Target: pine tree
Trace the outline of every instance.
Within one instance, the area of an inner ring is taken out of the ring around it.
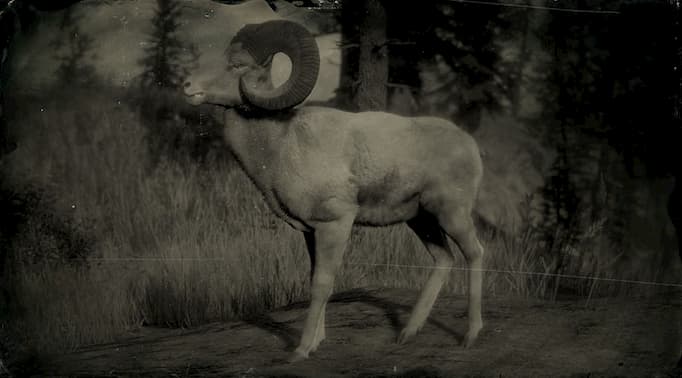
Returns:
[[[94,66],[87,61],[95,57],[91,52],[93,45],[93,38],[82,32],[79,26],[79,20],[83,17],[74,13],[73,7],[65,10],[59,28],[60,32],[52,44],[55,49],[55,57],[60,63],[56,70],[58,85],[69,84],[83,87],[91,85],[96,78]]]
[[[180,20],[182,13],[182,3],[177,0],[157,0],[157,8],[152,23],[153,28],[143,57],[140,62],[143,67],[140,85],[144,88],[155,87],[159,88],[176,89],[180,88],[197,56],[195,47],[181,40],[179,34]]]

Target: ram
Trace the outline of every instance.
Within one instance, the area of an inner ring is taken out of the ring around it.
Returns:
[[[483,249],[476,235],[472,214],[483,169],[477,145],[471,136],[446,120],[430,117],[408,118],[382,112],[352,113],[324,107],[295,107],[306,99],[316,83],[320,64],[318,48],[314,38],[303,26],[289,21],[278,20],[244,26],[232,40],[226,51],[226,69],[219,72],[194,72],[185,84],[186,100],[194,105],[212,104],[213,115],[223,126],[224,140],[274,212],[304,236],[311,262],[311,300],[300,343],[290,360],[306,359],[325,337],[325,308],[333,289],[335,274],[339,268],[353,225],[383,226],[405,222],[421,240],[435,261],[435,265],[398,340],[400,344],[414,336],[424,323],[454,262],[454,255],[447,241],[450,237],[463,253],[469,266],[468,309],[468,330],[462,342],[466,346],[472,345],[481,328],[482,266]],[[270,76],[272,59],[275,53],[287,54],[292,64],[291,75],[281,86],[274,88]]]

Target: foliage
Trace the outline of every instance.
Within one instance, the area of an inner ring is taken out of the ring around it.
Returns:
[[[637,179],[663,177],[672,173],[674,162],[668,155],[673,149],[674,131],[670,124],[672,88],[667,78],[673,65],[672,26],[668,6],[662,3],[635,3],[622,5],[619,15],[576,15],[560,12],[548,13],[543,27],[535,30],[548,54],[540,68],[546,73],[535,83],[543,112],[531,126],[531,132],[556,149],[557,155],[544,190],[545,233],[550,241],[558,233],[564,234],[576,228],[582,229],[590,225],[579,216],[590,208],[592,213],[591,222],[598,218],[594,213],[597,209],[608,216],[605,235],[619,251],[629,247],[623,244],[635,214],[639,210]],[[606,9],[614,9],[612,2],[604,1],[599,4]],[[573,6],[578,7],[583,3],[577,2]]]
[[[200,160],[205,156],[212,139],[204,137],[204,131],[191,130],[187,126],[187,119],[206,120],[199,113],[184,101],[182,93],[182,85],[187,75],[199,56],[195,46],[184,41],[180,30],[183,8],[182,2],[175,0],[157,0],[154,16],[151,21],[152,29],[144,49],[144,55],[140,62],[143,67],[143,71],[137,82],[125,95],[134,112],[141,114],[142,125],[148,128],[148,144],[151,156],[157,157],[156,162],[163,158],[175,158],[178,152],[190,152],[195,158]]]
[[[9,193],[29,193],[25,187],[40,188],[42,203],[54,210],[27,212],[18,207],[17,216],[26,217],[24,223],[47,222],[43,230],[53,226],[71,232],[73,240],[90,240],[82,250],[89,263],[85,267],[56,263],[20,267],[14,270],[13,297],[17,302],[10,317],[11,327],[26,338],[20,342],[42,352],[108,341],[143,324],[186,328],[211,321],[231,319],[265,311],[307,298],[309,269],[302,236],[274,217],[246,176],[222,155],[210,155],[202,166],[189,158],[185,160],[151,157],[146,139],[147,129],[130,107],[115,100],[123,93],[99,90],[61,95],[52,93],[39,102],[46,104],[44,113],[18,112],[30,116],[11,119],[21,125],[20,148],[5,158],[3,173]],[[354,230],[337,285],[337,291],[361,286],[422,287],[432,260],[406,226],[395,227]],[[543,254],[545,247],[531,227],[518,236],[483,234],[486,256],[486,295],[512,295],[550,297],[568,292],[589,295],[591,280],[560,279],[548,275],[557,265],[554,256]],[[629,278],[601,260],[575,257],[563,264],[565,273]],[[457,268],[443,291],[463,295],[466,291],[463,257],[457,254]],[[40,232],[33,232],[34,238],[14,237],[11,245],[37,250],[54,237],[38,238]],[[568,247],[587,253],[593,250],[593,239],[587,237]],[[591,295],[613,294],[629,287],[609,284],[601,286]],[[91,105],[74,112],[59,101],[62,97]],[[79,251],[78,243],[70,243],[73,253]],[[44,218],[44,212],[60,215]],[[634,274],[653,274],[639,269]],[[88,124],[87,134],[79,136]]]
[[[63,85],[88,86],[95,82],[96,77],[94,66],[87,61],[96,58],[90,52],[93,46],[94,39],[83,32],[78,24],[84,16],[77,13],[72,7],[63,11],[63,15],[59,27],[60,31],[50,45],[55,49],[55,56],[59,64],[55,72],[57,76],[58,85]]]
[[[192,106],[186,102],[183,94],[176,90],[165,88],[150,88],[146,90],[141,90],[135,86],[125,92],[126,99],[125,103],[129,109],[140,117],[140,125],[146,128],[145,144],[149,151],[149,158],[153,167],[168,159],[181,164],[188,163],[188,159],[201,165],[207,164],[213,157],[230,158],[230,153],[221,147],[222,133],[221,125],[216,124],[211,115],[210,106]]]
[[[128,92],[101,86],[67,93],[47,92],[41,97],[16,100],[11,121],[20,148],[3,158],[0,187],[2,262],[11,262],[12,280],[3,281],[4,297],[14,301],[3,321],[25,338],[19,342],[42,352],[105,342],[143,325],[190,327],[207,322],[246,316],[308,298],[308,262],[301,236],[273,217],[251,183],[228,157],[203,109],[187,109],[176,91],[191,64],[192,49],[179,40],[180,2],[159,0],[141,87]],[[648,17],[646,33],[628,32],[629,18],[641,9],[636,6],[626,17],[607,21],[556,14],[547,19],[543,49],[551,53],[538,80],[544,112],[531,130],[559,151],[544,192],[546,217],[540,226],[533,222],[531,201],[521,207],[526,213],[518,235],[482,233],[486,251],[486,295],[557,298],[565,294],[591,296],[630,293],[636,290],[626,283],[605,283],[589,278],[660,280],[663,276],[657,265],[628,267],[619,258],[628,220],[634,217],[637,200],[631,174],[666,175],[673,167],[663,154],[673,149],[663,114],[664,65],[663,28]],[[504,66],[500,41],[505,41],[510,13],[492,7],[480,12],[468,12],[474,5],[433,2],[433,6],[405,7],[391,2],[386,49],[391,55],[390,81],[416,88],[422,85],[416,69],[421,63],[442,65],[444,103],[461,105],[451,112],[465,118],[470,106],[500,109],[511,85],[518,85],[519,67]],[[421,287],[432,262],[416,238],[402,225],[388,228],[354,230],[336,290],[362,286]],[[67,39],[73,55],[63,59],[64,73],[79,71],[89,44]],[[458,254],[457,269],[443,291],[460,295],[465,294],[465,264]],[[45,104],[40,113],[34,109],[37,103]],[[652,126],[646,129],[635,127],[642,122]],[[404,28],[407,16],[415,22]]]
[[[4,187],[0,189],[1,195],[0,209],[3,215],[2,222],[3,226],[0,232],[0,240],[4,249],[3,260],[9,270],[15,270],[21,267],[49,265],[69,265],[78,266],[83,264],[94,249],[93,240],[89,237],[85,226],[76,222],[66,214],[58,214],[53,207],[54,200],[44,190],[27,188],[19,190],[13,189],[5,183],[1,183]]]
[[[197,57],[197,52],[194,46],[186,43],[179,37],[183,4],[177,0],[156,0],[157,7],[152,22],[152,30],[149,36],[148,44],[145,48],[145,55],[140,62],[143,67],[140,84],[142,88],[148,88],[155,87],[160,88],[177,89],[181,88],[185,78]]]
[[[509,95],[501,58],[502,48],[507,39],[509,25],[504,16],[509,12],[501,7],[483,7],[479,5],[443,2],[433,2],[427,6],[416,7],[408,3],[399,3],[389,8],[391,31],[396,42],[389,44],[390,53],[400,57],[394,64],[391,81],[402,83],[419,88],[420,82],[416,69],[426,64],[434,68],[439,75],[438,82],[442,84],[434,91],[429,93],[421,93],[422,101],[436,101],[436,108],[447,109],[454,105],[456,109],[447,115],[456,119],[466,128],[473,130],[479,126],[482,109],[497,111]]]
[[[497,110],[507,94],[500,70],[501,43],[506,24],[502,16],[504,12],[495,7],[482,8],[465,4],[433,1],[417,6],[408,2],[380,2],[384,6],[387,20],[385,41],[375,42],[371,49],[375,55],[388,56],[389,72],[388,82],[374,83],[388,86],[392,93],[406,89],[420,100],[434,102],[431,97],[439,96],[437,107],[446,109],[454,104],[457,108],[446,115],[473,121],[464,123],[474,129],[478,126],[482,109]],[[366,26],[357,20],[364,19],[365,10],[363,1],[344,1],[338,18],[343,28],[343,52],[342,79],[337,98],[338,106],[355,109],[354,99],[361,81],[359,75],[361,43],[369,31],[378,26],[370,24]],[[419,93],[421,88],[420,69],[425,63],[441,69],[439,81],[444,84],[434,93]],[[393,111],[411,113],[401,109],[391,109]]]

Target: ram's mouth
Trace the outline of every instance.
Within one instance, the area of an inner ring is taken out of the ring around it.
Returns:
[[[198,93],[189,94],[185,94],[186,100],[189,104],[197,106],[202,104],[205,103],[205,97],[206,97],[204,92],[196,92]]]

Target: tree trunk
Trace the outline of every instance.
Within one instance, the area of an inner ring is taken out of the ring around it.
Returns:
[[[386,10],[380,0],[366,0],[364,4],[364,10],[361,21],[360,28],[358,76],[357,90],[354,101],[359,111],[378,110],[385,110],[387,102],[388,54],[386,43]]]
[[[674,227],[677,240],[678,250],[680,258],[680,262],[682,262],[682,188],[679,187],[682,185],[682,175],[679,169],[676,173],[674,186],[669,198],[667,206],[668,213]],[[680,348],[680,357],[677,364],[678,368],[682,369],[682,345]]]
[[[675,10],[675,39],[678,43],[672,45],[677,48],[676,55],[678,68],[675,72],[675,80],[673,82],[676,86],[673,98],[673,109],[672,109],[674,125],[674,133],[675,139],[679,141],[682,136],[682,71],[679,66],[682,65],[682,48],[679,43],[679,39],[682,35],[680,32],[680,24],[682,21],[682,9],[679,2],[673,2]],[[682,188],[679,187],[682,185],[682,169],[677,165],[673,172],[675,180],[674,186],[668,202],[668,213],[674,226],[677,240],[679,255],[682,263],[682,234],[680,229],[682,226]],[[679,364],[682,368],[682,355]]]
[[[682,188],[680,188],[682,177],[678,174],[675,178],[674,186],[669,198],[667,206],[668,214],[674,227],[677,239],[678,251],[682,263],[682,200]]]
[[[363,5],[362,2],[354,0],[345,0],[342,4],[339,21],[341,25],[341,56],[340,79],[339,87],[336,92],[335,104],[338,108],[350,111],[357,111],[354,101],[354,94],[356,86],[358,66],[359,48],[358,50],[359,28],[357,21],[362,12]]]
[[[519,55],[515,69],[515,79],[514,88],[511,101],[512,113],[513,117],[518,117],[521,109],[521,99],[523,94],[524,78],[524,71],[530,56],[530,51],[528,47],[529,29],[530,24],[529,13],[524,13],[523,18],[521,44],[519,48]]]
[[[678,166],[674,168],[673,176],[674,178],[674,183],[672,191],[669,196],[667,206],[667,211],[674,228],[677,242],[678,252],[680,259],[680,263],[682,263],[682,171],[678,162]],[[674,135],[677,141],[682,135],[682,121],[681,117],[682,111],[682,78],[678,68],[677,73],[676,84],[678,85],[677,92],[673,99]],[[682,370],[682,344],[680,347],[680,357],[676,367]],[[678,18],[676,21],[676,30],[679,30],[680,9],[678,4],[677,10]],[[682,49],[678,48],[678,59],[682,64]],[[679,157],[679,153],[674,155]]]

